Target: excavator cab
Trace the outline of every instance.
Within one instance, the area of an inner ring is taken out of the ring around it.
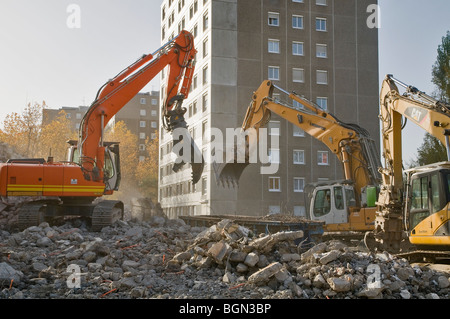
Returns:
[[[418,246],[424,246],[428,245],[439,246],[450,242],[450,214],[449,210],[450,194],[449,186],[450,184],[450,162],[442,162],[434,164],[412,169],[406,171],[407,177],[406,194],[407,202],[405,214],[406,229],[410,232],[410,242]]]
[[[103,179],[105,183],[105,191],[118,191],[121,179],[120,161],[119,142],[103,142],[105,149],[105,154],[103,172]],[[78,141],[74,140],[69,140],[68,142],[69,146],[67,154],[67,162],[81,164],[80,154],[78,146]]]
[[[355,192],[353,186],[342,183],[334,183],[334,184],[319,186],[313,186],[312,192],[310,192],[311,200],[305,202],[311,203],[311,207],[309,209],[309,218],[312,220],[318,220],[323,221],[327,224],[339,224],[348,223],[348,219],[350,212],[350,208],[356,206]]]

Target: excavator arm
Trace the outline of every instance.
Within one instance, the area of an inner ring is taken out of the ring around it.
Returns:
[[[196,52],[192,35],[183,29],[178,36],[164,45],[154,53],[143,56],[106,83],[100,88],[94,101],[84,116],[80,126],[78,147],[80,151],[80,164],[83,170],[85,178],[89,180],[99,181],[103,180],[103,174],[105,148],[103,137],[104,129],[110,120],[146,85],[160,72],[168,66],[167,82],[164,102],[162,108],[163,127],[169,131],[179,128],[187,128],[184,116],[186,109],[182,107],[183,100],[188,97],[194,70],[194,60]],[[203,168],[203,161],[193,164],[193,182],[196,183],[200,178]],[[191,139],[191,151],[192,157],[201,153]],[[185,141],[179,140],[174,140],[174,144]]]
[[[385,165],[379,169],[383,178],[377,203],[378,207],[376,214],[374,231],[366,234],[366,245],[373,250],[377,248],[397,252],[404,249],[401,243],[407,243],[404,230],[409,227],[406,219],[409,214],[406,203],[409,199],[405,197],[405,185],[409,188],[411,174],[404,180],[404,174],[402,162],[402,129],[405,125],[404,121],[408,120],[414,123],[441,141],[447,148],[447,154],[449,149],[448,137],[450,133],[450,106],[433,98],[421,91],[396,79],[391,75],[387,75],[383,82],[380,94],[380,118],[381,122],[383,154]],[[438,191],[434,189],[432,197],[434,205],[429,205],[428,201],[423,201],[423,214],[430,214],[425,208],[436,205]],[[428,194],[431,183],[423,183],[423,188],[417,194]],[[432,167],[428,167],[422,171],[432,172]],[[437,225],[437,222],[428,221],[429,225]],[[399,86],[403,87],[404,93],[400,93]],[[440,222],[444,221],[448,218],[441,217]],[[449,189],[446,184],[442,189]],[[441,200],[446,204],[448,200]],[[419,170],[411,169],[410,172]]]
[[[371,140],[367,131],[356,125],[343,123],[330,113],[304,98],[294,93],[289,93],[275,85],[270,81],[264,81],[254,93],[243,122],[242,128],[243,132],[250,129],[256,129],[256,140],[249,140],[247,147],[256,143],[259,137],[259,129],[267,124],[272,113],[276,114],[297,126],[316,139],[324,143],[339,159],[343,166],[345,179],[353,181],[357,190],[365,186],[378,184],[378,158],[373,151],[373,140]],[[236,185],[240,176],[248,163],[226,163],[215,167],[217,179],[223,184],[229,184]],[[300,108],[287,105],[273,99],[272,94],[275,88],[289,96],[289,98],[300,103],[305,108]]]

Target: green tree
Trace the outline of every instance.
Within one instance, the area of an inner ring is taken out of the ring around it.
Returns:
[[[450,31],[447,31],[446,36],[442,37],[442,43],[438,46],[437,53],[437,58],[435,63],[432,68],[432,81],[437,87],[438,98],[443,101],[450,102]]]
[[[447,159],[447,154],[445,146],[436,138],[430,134],[426,132],[423,142],[417,151],[417,159],[415,163],[414,162],[415,166],[420,166],[448,160]]]

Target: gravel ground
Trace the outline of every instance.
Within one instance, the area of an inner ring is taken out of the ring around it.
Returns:
[[[58,226],[51,226],[46,223],[19,231],[13,227],[13,218],[4,214],[0,232],[0,299],[123,299],[151,298],[162,299],[295,299],[449,299],[450,293],[449,273],[423,264],[409,264],[408,260],[395,258],[387,253],[371,254],[358,247],[350,247],[338,241],[330,241],[307,247],[302,246],[300,234],[293,232],[270,234],[254,234],[245,228],[226,219],[209,228],[191,227],[179,219],[173,220],[156,215],[145,221],[120,221],[100,232],[91,232],[82,220],[73,220]]]

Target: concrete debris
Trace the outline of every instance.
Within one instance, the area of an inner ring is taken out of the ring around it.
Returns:
[[[369,298],[404,299],[448,299],[450,295],[450,273],[433,269],[425,265],[412,265],[405,259],[397,258],[387,253],[371,254],[358,247],[349,246],[336,240],[319,243],[306,248],[297,242],[304,234],[300,231],[287,231],[270,234],[257,234],[235,222],[225,219],[210,227],[191,227],[179,219],[168,219],[164,216],[153,215],[143,219],[133,218],[117,222],[99,232],[90,232],[82,220],[70,220],[60,226],[51,226],[46,223],[19,231],[6,217],[0,225],[0,299],[15,298],[51,298],[56,299],[107,298],[112,299],[149,298],[281,298],[319,299],[326,298],[346,299]],[[14,206],[2,212],[14,213]]]

